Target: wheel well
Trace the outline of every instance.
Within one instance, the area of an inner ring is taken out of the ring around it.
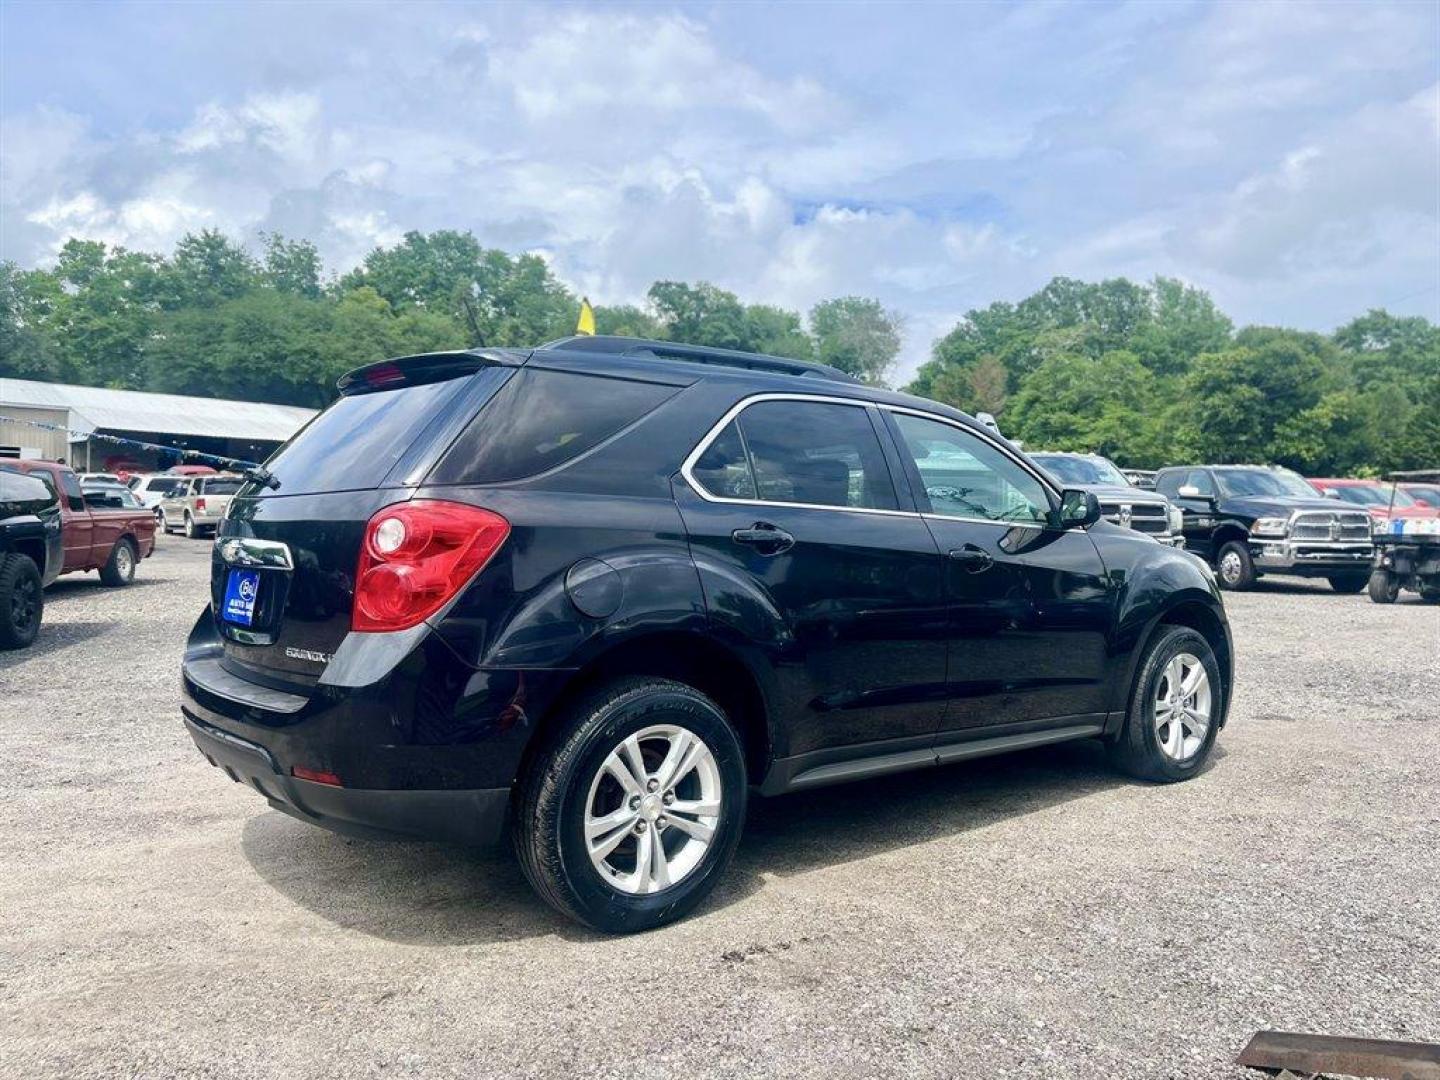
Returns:
[[[713,699],[736,726],[745,750],[747,772],[752,782],[759,783],[768,767],[770,745],[765,704],[759,685],[745,664],[731,651],[703,636],[681,633],[657,633],[626,641],[591,659],[569,682],[562,693],[546,709],[538,726],[537,737],[531,741],[531,753],[545,742],[545,738],[574,703],[604,684],[635,675],[670,679],[690,685]]]
[[[43,577],[46,567],[46,549],[43,541],[36,539],[22,539],[14,542],[10,550],[17,554],[24,555],[32,560]],[[3,559],[3,553],[0,553],[0,559]]]
[[[1232,523],[1220,526],[1217,530],[1214,537],[1212,550],[1213,558],[1218,560],[1219,554],[1224,545],[1233,541],[1245,542],[1249,537],[1248,531],[1238,525]]]

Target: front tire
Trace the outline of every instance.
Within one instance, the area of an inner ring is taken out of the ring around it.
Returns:
[[[0,555],[0,649],[19,649],[31,645],[38,634],[43,615],[44,601],[43,584],[40,572],[34,561],[24,554]]]
[[[523,776],[512,828],[514,845],[526,876],[539,895],[563,914],[605,933],[647,931],[683,917],[704,900],[730,864],[744,823],[747,794],[743,747],[725,714],[709,697],[684,684],[656,678],[632,678],[607,686],[572,708],[566,722]]]
[[[1333,590],[1338,593],[1345,594],[1356,594],[1366,589],[1371,575],[1367,572],[1329,575],[1327,579]]]
[[[1254,586],[1257,576],[1247,542],[1231,541],[1221,547],[1216,562],[1217,581],[1222,588],[1233,591],[1244,591]]]
[[[137,561],[136,549],[129,539],[123,538],[116,542],[106,563],[99,573],[103,584],[112,587],[122,587],[130,584],[134,578]]]
[[[1372,602],[1380,604],[1390,604],[1395,602],[1398,597],[1400,589],[1399,581],[1394,575],[1382,570],[1378,570],[1371,574],[1368,583],[1368,592]]]
[[[1127,773],[1141,779],[1158,782],[1173,782],[1188,779],[1200,771],[1214,744],[1224,711],[1227,689],[1223,684],[1219,663],[1209,642],[1198,632],[1185,626],[1162,625],[1140,666],[1121,733],[1110,749],[1112,760]]]

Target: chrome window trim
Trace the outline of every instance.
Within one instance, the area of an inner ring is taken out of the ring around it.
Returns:
[[[699,459],[725,428],[750,406],[767,401],[782,400],[844,405],[869,410],[880,410],[911,415],[945,424],[985,442],[1008,458],[1040,483],[1043,489],[1058,498],[1059,489],[1038,470],[1030,465],[1011,448],[987,432],[983,433],[950,418],[916,408],[858,398],[791,392],[766,392],[744,398],[728,409],[695,446],[682,463],[680,473],[692,491],[704,501],[718,504],[833,511],[895,517],[914,517],[961,521],[1004,527],[1054,528],[1046,522],[1000,521],[995,519],[910,510],[896,510],[732,498],[713,495],[693,476],[693,468]],[[908,447],[896,446],[897,453],[908,453]]]

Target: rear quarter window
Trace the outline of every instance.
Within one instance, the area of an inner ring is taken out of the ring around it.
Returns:
[[[675,386],[545,369],[521,368],[478,413],[429,476],[428,484],[467,484],[496,483],[526,478],[558,467],[594,447],[649,413],[678,391]]]

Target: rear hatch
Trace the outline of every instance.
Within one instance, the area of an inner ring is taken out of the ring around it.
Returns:
[[[227,658],[262,676],[268,675],[287,683],[313,684],[350,631],[356,574],[367,523],[380,508],[410,499],[415,487],[468,422],[511,375],[526,353],[495,352],[439,354],[386,362],[353,372],[340,381],[342,396],[285,444],[265,465],[266,479],[248,481],[233,499],[219,528],[212,558],[212,609]]]

